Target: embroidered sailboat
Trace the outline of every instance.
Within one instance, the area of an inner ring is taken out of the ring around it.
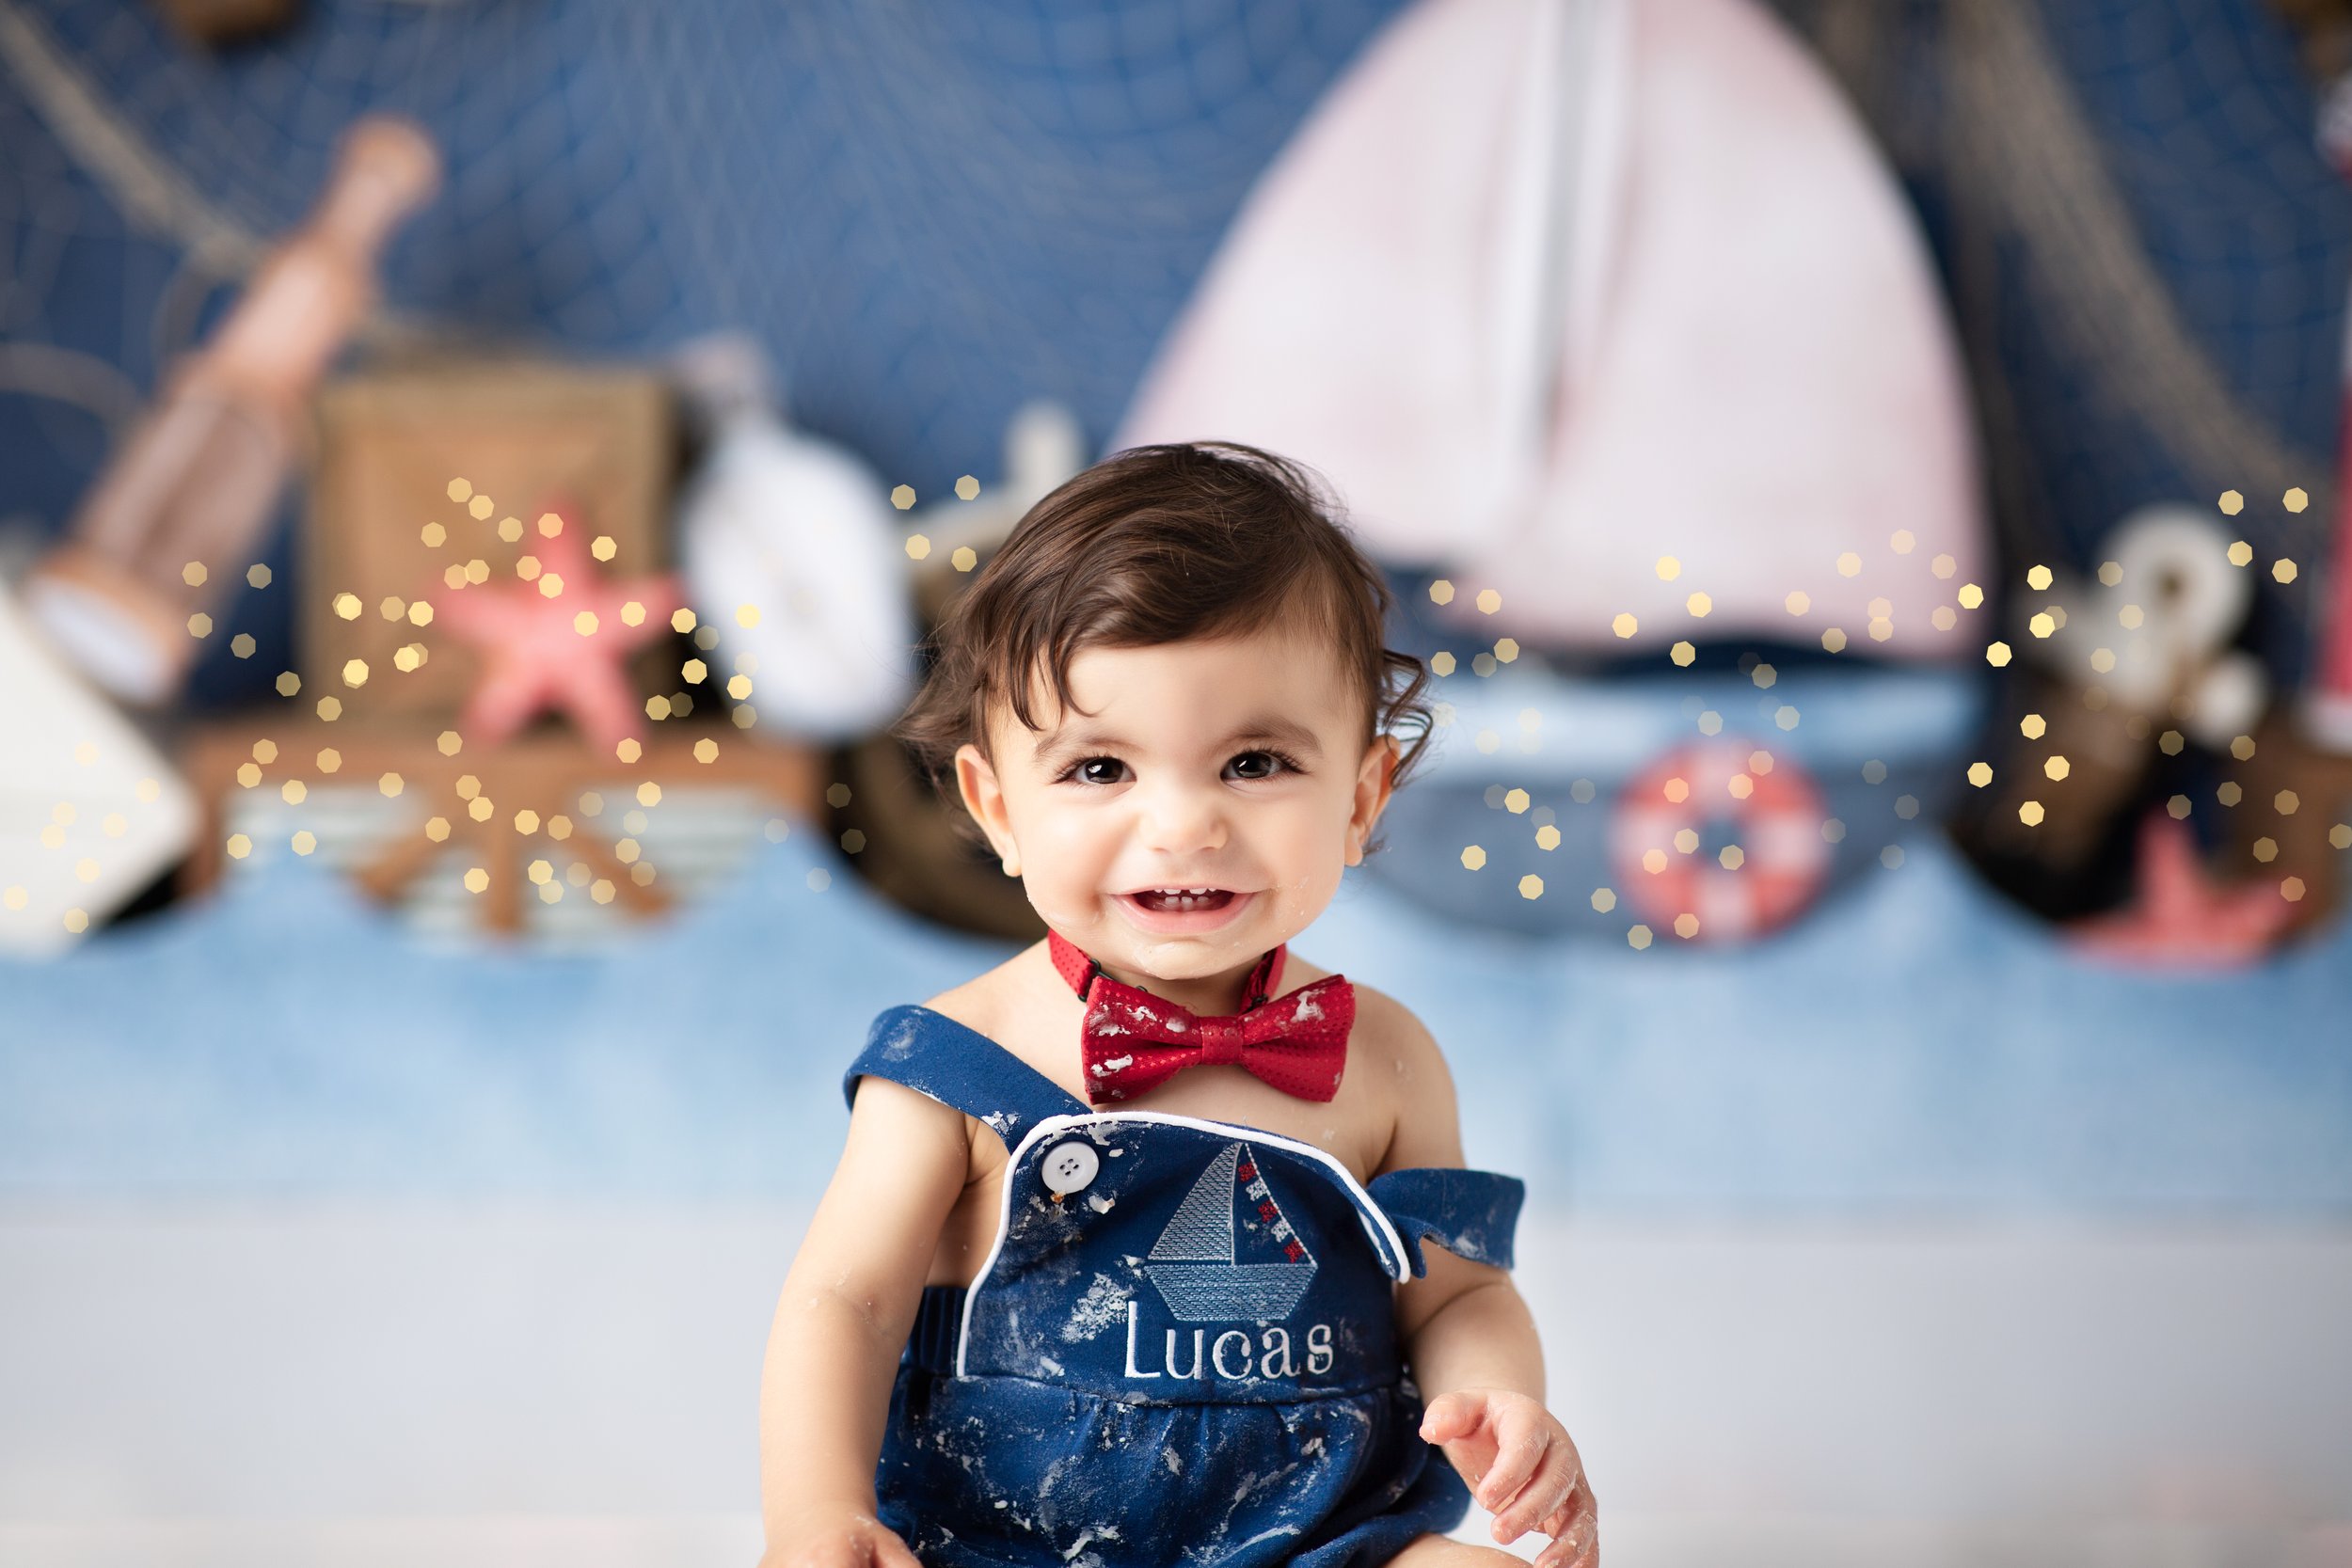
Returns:
[[[1230,1142],[1203,1171],[1152,1248],[1145,1269],[1173,1316],[1182,1322],[1263,1321],[1288,1317],[1316,1273],[1317,1261],[1282,1212],[1247,1145]],[[1246,1198],[1253,1204],[1255,1219],[1279,1249],[1279,1261],[1241,1261],[1236,1253],[1235,1207]]]

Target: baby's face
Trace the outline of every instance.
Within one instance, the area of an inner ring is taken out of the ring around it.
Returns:
[[[1274,631],[1242,638],[1137,648],[1089,647],[1073,657],[1069,679],[1076,711],[1063,711],[1040,682],[1033,712],[1045,730],[1034,733],[1005,710],[990,725],[994,767],[971,744],[957,755],[963,799],[1047,924],[1108,967],[1171,980],[1213,977],[1248,964],[1304,928],[1326,906],[1387,801],[1393,744],[1385,736],[1365,742],[1366,715],[1329,647]],[[1205,897],[1163,897],[1155,889],[1213,889]]]

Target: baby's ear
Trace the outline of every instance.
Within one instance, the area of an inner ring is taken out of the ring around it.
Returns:
[[[1394,772],[1400,759],[1397,745],[1392,735],[1383,732],[1375,737],[1359,767],[1352,825],[1359,843],[1368,837],[1390,799]]]
[[[1009,874],[1017,874],[1017,850],[1013,840],[1000,782],[993,767],[978,746],[966,741],[954,755],[959,794],[968,814],[986,836],[994,853],[1007,862]]]

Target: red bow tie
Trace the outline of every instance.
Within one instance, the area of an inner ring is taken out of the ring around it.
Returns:
[[[1327,975],[1288,994],[1267,1000],[1277,986],[1286,947],[1279,945],[1264,956],[1249,976],[1245,1011],[1235,1015],[1201,1017],[1174,1003],[1116,980],[1057,931],[1049,931],[1049,950],[1056,967],[1088,1005],[1080,1043],[1089,1101],[1096,1104],[1126,1100],[1150,1090],[1188,1066],[1236,1064],[1276,1088],[1297,1098],[1327,1101],[1335,1096],[1344,1066],[1346,1042],[1356,1011],[1353,987],[1342,974]]]

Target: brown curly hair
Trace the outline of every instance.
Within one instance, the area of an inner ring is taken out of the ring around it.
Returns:
[[[1067,673],[1073,657],[1087,646],[1140,647],[1251,633],[1279,624],[1299,626],[1333,645],[1364,702],[1366,744],[1383,732],[1400,736],[1391,787],[1401,786],[1428,743],[1432,713],[1422,695],[1430,678],[1419,658],[1384,646],[1384,625],[1393,598],[1381,573],[1356,546],[1324,485],[1301,464],[1231,441],[1127,448],[1073,477],[1030,508],[969,587],[945,611],[925,648],[930,665],[921,689],[890,732],[910,749],[920,770],[947,803],[958,833],[975,844],[983,837],[961,805],[955,780],[954,754],[968,741],[991,757],[986,717],[1000,702],[1036,731],[1029,681],[1041,668],[1062,707],[1073,707]]]

